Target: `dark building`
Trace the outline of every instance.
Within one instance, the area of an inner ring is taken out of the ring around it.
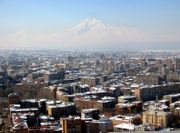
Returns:
[[[135,89],[134,90],[134,95],[137,96],[138,100],[146,101],[151,100],[156,100],[157,98],[161,98],[165,95],[176,93],[180,93],[180,83],[178,82],[176,83],[171,83],[162,85],[148,86],[142,87]]]
[[[77,118],[73,117],[75,118],[62,118],[61,121],[62,129],[62,133],[85,133],[85,121],[80,119],[81,118]]]
[[[100,111],[98,109],[94,108],[90,109],[82,109],[81,112],[81,118],[92,118],[97,120],[98,118],[99,120],[99,115]]]
[[[20,100],[20,98],[18,94],[16,93],[10,93],[8,96],[8,101],[9,105],[12,104],[19,104]]]
[[[57,81],[55,80],[59,81],[64,79],[65,78],[65,74],[64,70],[58,70],[60,71],[50,72],[44,75],[45,80],[44,78],[45,82]]]

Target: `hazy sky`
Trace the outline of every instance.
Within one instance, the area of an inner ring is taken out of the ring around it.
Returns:
[[[149,45],[159,45],[163,50],[163,42],[167,46],[173,44],[171,48],[180,48],[180,0],[0,0],[0,47],[48,47],[67,48],[72,46],[75,47],[84,47],[95,49],[96,45],[92,45],[97,43],[99,48],[103,47],[105,48],[109,48],[110,43],[119,48],[123,47],[124,41],[122,41],[124,37],[128,46],[128,47],[134,44],[142,44],[138,47],[149,47]],[[80,24],[81,26],[79,30],[86,24],[83,23],[87,23],[85,29],[87,25],[92,28],[88,33],[79,33],[72,37],[69,32],[75,32],[71,30]],[[94,34],[102,33],[103,32],[107,32],[107,34],[98,38],[94,37]],[[83,22],[88,18],[94,18],[98,21],[93,21],[93,19],[89,19],[88,22]],[[61,36],[66,35],[65,39],[69,40],[62,40]],[[68,41],[72,38],[77,41]],[[103,24],[108,27],[103,28]],[[113,36],[115,41],[111,41]],[[106,37],[110,36],[109,41]],[[139,41],[141,37],[143,41]],[[105,37],[107,40],[103,41]]]

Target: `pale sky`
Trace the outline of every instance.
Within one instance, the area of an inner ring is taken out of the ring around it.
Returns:
[[[143,48],[148,49],[165,49],[169,48],[176,49],[180,49],[180,0],[0,0],[0,48],[13,48],[20,47],[25,48],[32,47],[47,48],[72,49],[127,49],[135,48],[139,49]]]

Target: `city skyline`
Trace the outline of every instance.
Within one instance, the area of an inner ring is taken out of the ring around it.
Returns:
[[[118,1],[94,1],[96,0],[84,2],[80,0],[74,1],[57,1],[41,0],[37,1],[31,0],[32,1],[14,0],[15,1],[7,0],[0,0],[0,15],[1,19],[0,26],[0,44],[1,48],[56,48],[64,50],[112,50],[152,49],[180,49],[179,45],[180,41],[179,36],[180,32],[180,7],[179,9],[180,3],[178,0],[169,1],[171,0],[145,1],[140,0],[132,1],[126,1],[122,0]]]

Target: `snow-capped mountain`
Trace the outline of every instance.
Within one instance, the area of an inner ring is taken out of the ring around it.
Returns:
[[[109,28],[111,28],[111,26],[105,24],[101,21],[94,18],[89,18],[87,19],[86,19],[77,25],[72,28],[71,31],[75,33],[79,33],[81,34],[92,31],[97,30],[105,30]]]
[[[57,36],[58,39],[69,40],[77,42],[84,42],[82,43],[89,42],[112,42],[124,42],[143,41],[147,41],[152,40],[153,36],[153,35],[142,31],[137,28],[131,27],[117,27],[106,24],[103,22],[94,18],[90,18],[86,19],[81,22],[73,27],[62,34]]]
[[[0,44],[7,43],[7,39],[9,44],[14,44],[14,42],[18,43],[19,47],[24,46],[24,43],[27,43],[28,46],[32,46],[32,45],[36,46],[36,44],[42,45],[48,47],[60,48],[65,49],[100,49],[111,49],[124,48],[131,49],[135,48],[139,49],[146,48],[152,49],[157,47],[157,44],[159,44],[158,47],[165,47],[165,46],[164,42],[168,44],[171,43],[179,44],[176,42],[180,42],[178,34],[153,34],[149,32],[146,31],[146,32],[137,27],[128,27],[114,26],[107,24],[100,20],[98,20],[94,18],[89,18],[82,21],[78,24],[64,31],[58,32],[46,32],[48,33],[33,32],[23,29],[14,33],[6,35],[1,36],[0,39]],[[169,44],[167,47],[170,46]]]

